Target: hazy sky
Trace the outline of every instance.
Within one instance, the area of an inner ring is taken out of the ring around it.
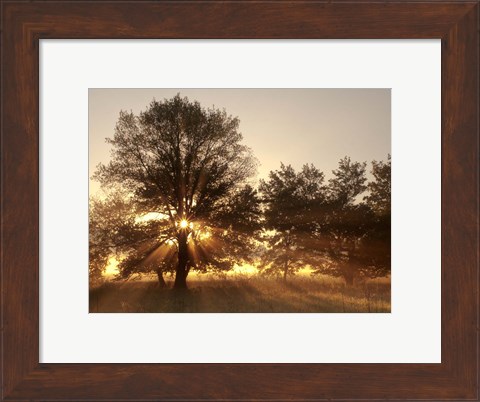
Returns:
[[[391,151],[391,102],[389,89],[89,89],[89,168],[91,177],[98,162],[108,163],[110,146],[105,143],[105,138],[113,136],[115,126],[120,110],[131,110],[136,114],[146,109],[153,98],[160,100],[173,97],[178,93],[192,100],[198,100],[203,107],[225,108],[228,114],[239,117],[245,144],[252,148],[254,154],[259,161],[258,178],[265,178],[270,170],[278,169],[281,161],[298,169],[305,163],[312,163],[325,173],[327,180],[331,175],[331,171],[337,167],[339,159],[347,155],[356,161],[385,160]],[[99,188],[98,184],[90,179],[90,194],[96,193]]]

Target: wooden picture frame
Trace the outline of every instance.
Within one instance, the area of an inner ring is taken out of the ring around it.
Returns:
[[[331,1],[182,2],[122,1],[36,1],[4,0],[1,5],[2,17],[2,77],[1,188],[2,368],[2,400],[371,400],[403,399],[460,400],[478,400],[479,180],[479,1],[369,1],[365,2]],[[39,364],[39,40],[48,38],[96,39],[101,38],[251,38],[421,39],[440,38],[442,42],[442,364]]]

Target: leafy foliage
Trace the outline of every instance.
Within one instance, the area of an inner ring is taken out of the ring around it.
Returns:
[[[374,180],[368,184],[368,187],[370,194],[364,198],[378,215],[389,215],[391,212],[391,156],[388,154],[387,162],[381,161],[372,161],[372,168],[371,172],[374,177]]]
[[[113,138],[106,140],[112,147],[110,162],[106,165],[100,164],[94,176],[104,187],[119,188],[132,195],[131,200],[137,211],[156,213],[163,217],[162,224],[169,235],[173,234],[177,260],[175,287],[186,287],[186,277],[192,267],[200,270],[210,265],[227,269],[233,265],[236,254],[226,254],[243,248],[231,246],[245,241],[244,234],[235,237],[236,230],[254,228],[254,220],[258,213],[258,207],[249,196],[253,189],[244,186],[256,170],[256,162],[249,148],[242,144],[242,135],[238,130],[239,120],[217,109],[203,109],[198,102],[192,102],[178,95],[171,99],[160,102],[153,100],[148,109],[137,116],[131,113],[121,111]],[[201,233],[217,227],[221,223],[225,228],[234,226],[227,237],[222,230],[210,230],[211,239],[207,241]],[[138,252],[129,259],[133,265],[146,258],[146,253]],[[249,197],[249,204],[231,204],[235,197]],[[213,248],[214,241],[225,241],[229,246]],[[188,222],[188,226],[182,227],[181,221]],[[155,242],[150,245],[155,251]],[[160,260],[161,264],[166,265],[165,260]]]
[[[161,247],[165,247],[167,242],[174,234],[164,219],[151,219],[147,220],[141,219],[132,198],[125,194],[118,191],[110,194],[106,199],[90,199],[90,271],[92,276],[97,276],[105,266],[109,257],[116,256],[122,260],[119,266],[119,278],[128,278],[137,273],[143,273],[156,272],[161,268],[161,272],[172,271],[165,266],[159,267],[158,263],[153,265],[151,255]]]
[[[344,278],[347,284],[352,284],[355,278],[383,276],[387,274],[390,264],[390,223],[386,214],[379,214],[377,206],[381,197],[376,193],[376,205],[363,201],[361,196],[369,188],[379,188],[378,181],[385,187],[385,182],[389,182],[389,176],[385,179],[386,169],[380,169],[384,175],[380,177],[374,175],[376,182],[367,184],[366,171],[366,163],[353,162],[346,156],[339,163],[327,185],[324,184],[324,174],[311,165],[306,165],[297,173],[292,167],[282,164],[279,170],[270,172],[268,181],[261,181],[260,188],[265,206],[264,239],[266,248],[261,263],[262,273],[282,275],[285,279],[307,265],[313,268],[314,272]],[[389,210],[390,197],[383,192],[383,211]],[[374,169],[378,167],[379,163],[373,163]]]
[[[266,232],[263,237],[266,247],[261,264],[264,274],[282,274],[284,279],[293,274],[310,262],[312,249],[305,247],[305,238],[315,224],[315,208],[323,203],[326,197],[324,183],[324,175],[312,165],[304,165],[301,171],[297,173],[290,165],[286,166],[282,163],[279,170],[270,172],[268,181],[261,181],[260,190],[264,197],[265,209],[265,220],[264,225]]]
[[[384,189],[387,182],[389,188],[390,176],[389,170],[381,168],[381,172],[386,176],[379,177],[374,174],[375,181],[366,185],[366,163],[352,162],[349,157],[340,160],[338,169],[333,171],[334,176],[329,182],[329,197],[326,203],[317,207],[319,222],[311,237],[311,247],[324,251],[324,256],[317,266],[316,272],[330,275],[343,277],[348,285],[352,285],[355,278],[384,276],[388,274],[390,267],[390,220],[389,216],[390,206],[390,196],[381,199],[379,195],[372,193],[364,199],[369,201],[364,203],[360,196],[368,189]],[[377,207],[382,200],[382,216]],[[378,165],[375,161],[373,167],[374,171]]]
[[[339,161],[339,165],[337,170],[333,170],[334,177],[329,180],[329,185],[330,199],[342,206],[351,205],[355,202],[357,196],[363,193],[367,189],[366,180],[366,162],[352,162],[350,157],[345,157]]]

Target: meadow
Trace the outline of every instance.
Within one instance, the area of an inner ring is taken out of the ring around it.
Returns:
[[[350,287],[346,287],[343,280],[326,276],[296,276],[289,278],[287,283],[280,279],[255,276],[238,275],[215,277],[208,275],[197,275],[188,278],[189,289],[184,291],[174,291],[168,288],[160,288],[154,278],[148,277],[139,280],[119,281],[108,280],[90,289],[89,308],[90,313],[390,313],[390,279],[384,278],[357,283]]]

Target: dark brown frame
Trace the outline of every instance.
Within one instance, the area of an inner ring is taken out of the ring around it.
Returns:
[[[2,400],[327,400],[387,399],[478,400],[479,168],[479,1],[419,1],[391,2],[303,1],[299,2],[257,1],[253,2],[179,1],[37,1],[3,0],[2,5],[2,86],[1,212],[2,334]],[[442,38],[442,364],[38,364],[39,307],[39,203],[39,122],[38,51],[40,38],[398,38]]]

